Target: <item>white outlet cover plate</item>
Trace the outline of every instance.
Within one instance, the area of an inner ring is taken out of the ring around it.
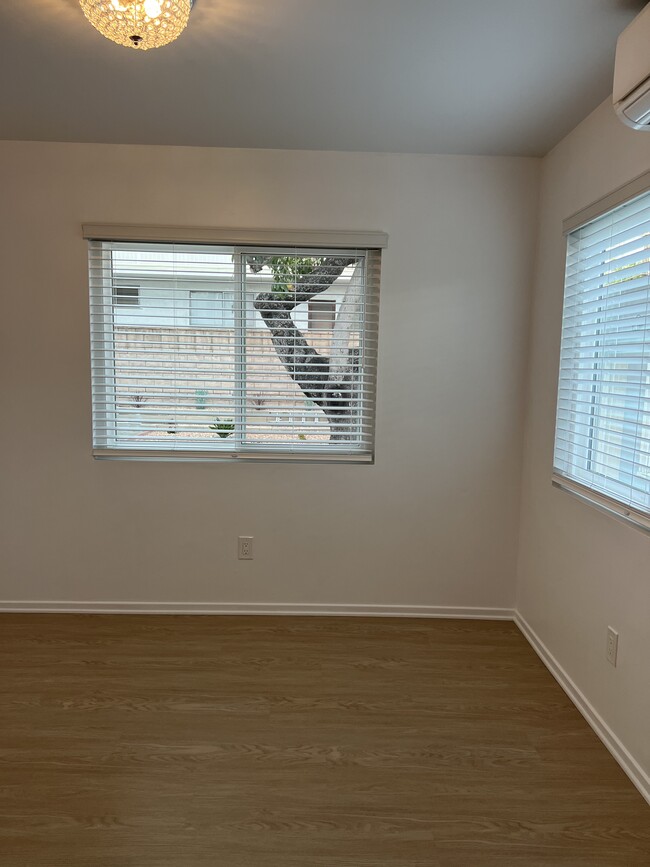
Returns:
[[[238,559],[243,560],[253,560],[253,536],[240,536],[238,539]]]
[[[619,634],[612,628],[608,626],[607,636],[606,659],[615,667],[617,663],[617,655]]]

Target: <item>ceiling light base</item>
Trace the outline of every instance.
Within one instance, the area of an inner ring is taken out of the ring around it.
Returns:
[[[187,25],[192,4],[191,0],[80,0],[80,5],[85,16],[92,25],[106,38],[121,45],[139,50],[161,47],[177,39]]]

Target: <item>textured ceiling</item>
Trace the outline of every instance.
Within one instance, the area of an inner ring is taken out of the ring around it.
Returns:
[[[616,37],[645,3],[632,0],[196,0],[187,31],[174,45],[144,53],[120,47],[102,38],[85,20],[76,0],[0,0],[0,137],[9,139],[441,153],[542,155],[611,92]]]

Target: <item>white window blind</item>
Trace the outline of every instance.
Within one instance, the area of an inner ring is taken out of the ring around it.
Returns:
[[[650,524],[650,196],[647,192],[568,233],[568,240],[554,462],[555,482],[644,527]]]
[[[198,459],[214,458],[370,461],[373,457],[380,253],[376,249],[230,246],[210,243],[89,240],[89,253],[94,455],[101,458]],[[310,329],[310,302],[325,291],[336,307],[336,319],[330,329]],[[120,288],[131,281],[139,286],[139,305],[123,305]]]

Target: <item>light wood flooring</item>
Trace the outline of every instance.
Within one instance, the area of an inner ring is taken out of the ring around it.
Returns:
[[[401,867],[648,867],[650,863],[650,810],[514,626],[507,622],[392,619],[42,615],[0,615],[0,866],[7,867]]]

